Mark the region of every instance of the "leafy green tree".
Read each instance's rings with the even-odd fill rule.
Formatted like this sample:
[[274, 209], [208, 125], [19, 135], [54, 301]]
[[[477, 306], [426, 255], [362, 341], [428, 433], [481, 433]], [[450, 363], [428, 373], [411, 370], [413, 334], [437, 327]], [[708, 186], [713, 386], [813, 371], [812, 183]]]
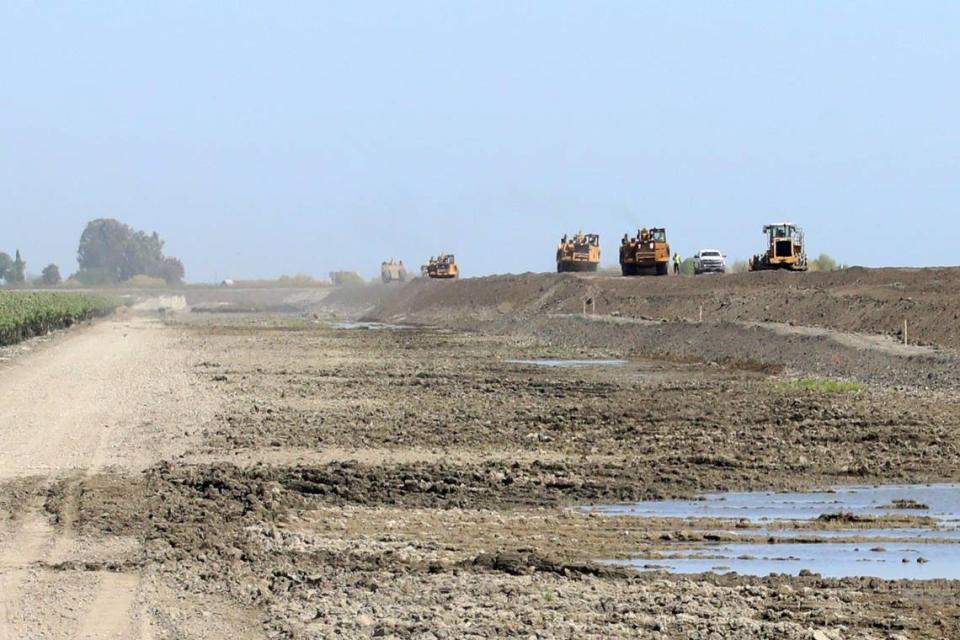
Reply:
[[695, 271], [694, 258], [687, 258], [682, 261], [680, 266], [680, 270], [681, 274], [686, 275], [693, 275]]
[[832, 257], [824, 253], [822, 253], [814, 260], [810, 262], [809, 267], [811, 271], [823, 271], [827, 272], [840, 270], [844, 267], [840, 264]]
[[334, 285], [339, 286], [355, 286], [364, 285], [365, 283], [362, 277], [357, 272], [340, 271], [330, 272], [330, 278]]
[[17, 249], [11, 270], [6, 279], [12, 283], [18, 284], [23, 283], [26, 279], [26, 263], [22, 258], [19, 251]]
[[184, 276], [183, 264], [178, 259], [165, 256], [163, 252], [164, 243], [156, 232], [149, 234], [142, 231], [136, 231], [129, 226], [114, 219], [97, 219], [88, 223], [81, 236], [78, 251], [79, 270], [75, 277], [81, 282], [103, 284], [123, 282], [137, 275], [163, 278], [169, 285], [181, 282]]
[[62, 280], [58, 265], [51, 263], [44, 268], [41, 275], [41, 280], [44, 285], [52, 286], [60, 284]]
[[156, 276], [161, 278], [169, 284], [173, 284], [182, 282], [185, 275], [185, 270], [181, 261], [177, 258], [169, 257], [165, 257], [160, 265]]
[[3, 252], [0, 252], [0, 280], [7, 280], [11, 273], [13, 265], [13, 259], [7, 254]]
[[95, 268], [97, 269], [81, 269], [70, 277], [70, 280], [78, 283], [83, 286], [93, 287], [100, 286], [105, 286], [117, 283], [115, 275], [105, 269]]

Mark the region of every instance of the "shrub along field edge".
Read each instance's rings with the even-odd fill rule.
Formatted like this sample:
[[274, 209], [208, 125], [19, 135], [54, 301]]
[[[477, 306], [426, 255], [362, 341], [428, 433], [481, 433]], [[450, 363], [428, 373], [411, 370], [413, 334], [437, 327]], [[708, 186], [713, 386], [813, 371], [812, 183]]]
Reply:
[[110, 314], [117, 306], [116, 302], [104, 296], [77, 293], [0, 291], [0, 346], [7, 346], [55, 330], [69, 327], [76, 323]]

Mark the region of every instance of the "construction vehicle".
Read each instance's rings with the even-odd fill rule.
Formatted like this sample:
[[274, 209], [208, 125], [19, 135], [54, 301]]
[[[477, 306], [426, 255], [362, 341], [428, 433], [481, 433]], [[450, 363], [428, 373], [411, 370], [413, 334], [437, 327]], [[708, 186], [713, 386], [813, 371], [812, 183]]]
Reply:
[[429, 262], [421, 267], [421, 273], [427, 277], [434, 279], [455, 279], [459, 277], [459, 268], [456, 263], [455, 256], [451, 254], [442, 254], [439, 256], [430, 258]]
[[666, 232], [664, 228], [644, 228], [639, 230], [636, 236], [632, 238], [625, 234], [620, 247], [620, 263], [623, 276], [650, 275], [660, 276], [668, 274], [671, 251], [666, 238]]
[[557, 272], [597, 272], [601, 256], [599, 241], [599, 236], [595, 234], [585, 234], [580, 231], [570, 239], [566, 234], [561, 239], [556, 252]]
[[407, 272], [403, 262], [391, 258], [389, 261], [386, 261], [381, 264], [381, 279], [384, 284], [388, 284], [394, 282], [404, 283], [407, 279]]
[[766, 253], [756, 255], [750, 260], [749, 267], [751, 271], [785, 269], [795, 271], [807, 271], [808, 264], [803, 230], [797, 225], [787, 222], [769, 224], [763, 227], [763, 232], [768, 238]]

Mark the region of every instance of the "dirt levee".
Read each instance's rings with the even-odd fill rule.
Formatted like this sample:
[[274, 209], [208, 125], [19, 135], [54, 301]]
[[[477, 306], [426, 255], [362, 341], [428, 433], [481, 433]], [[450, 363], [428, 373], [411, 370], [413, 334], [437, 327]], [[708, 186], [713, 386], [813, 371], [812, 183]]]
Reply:
[[344, 286], [333, 289], [330, 294], [323, 302], [322, 307], [339, 314], [355, 316], [364, 314], [380, 306], [391, 304], [396, 300], [404, 295], [408, 285], [396, 283], [392, 284], [373, 284], [354, 286]]
[[[369, 313], [367, 319], [536, 338], [547, 345], [604, 348], [618, 355], [678, 359], [807, 376], [848, 378], [865, 383], [931, 389], [960, 388], [960, 341], [956, 319], [960, 312], [949, 303], [960, 291], [960, 269], [853, 269], [840, 272], [799, 274], [767, 272], [725, 276], [640, 278], [546, 274], [506, 275], [452, 282], [415, 281]], [[906, 321], [908, 345], [902, 340]]]
[[911, 343], [960, 348], [960, 311], [954, 302], [960, 294], [960, 269], [874, 269], [854, 268], [838, 272], [801, 274], [771, 272], [695, 277], [633, 278], [547, 274], [505, 275], [451, 282], [413, 281], [399, 295], [384, 299], [371, 316], [384, 321], [399, 318], [435, 322], [558, 313], [581, 313], [586, 300], [592, 300], [597, 314], [634, 318], [698, 320], [702, 306], [704, 321], [751, 322], [774, 322], [823, 327], [840, 331], [899, 336], [906, 319]]

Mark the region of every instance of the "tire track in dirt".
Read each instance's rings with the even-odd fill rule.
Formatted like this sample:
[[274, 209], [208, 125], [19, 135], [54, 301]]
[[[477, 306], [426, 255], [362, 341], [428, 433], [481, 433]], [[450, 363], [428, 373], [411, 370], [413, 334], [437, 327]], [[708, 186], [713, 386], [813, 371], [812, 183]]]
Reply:
[[17, 524], [3, 539], [3, 545], [0, 549], [0, 640], [16, 640], [23, 637], [17, 629], [16, 620], [17, 614], [23, 610], [22, 603], [24, 586], [30, 577], [32, 566], [43, 559], [55, 544], [53, 527], [41, 514], [42, 505], [38, 499], [31, 503], [19, 518]]
[[[59, 480], [63, 482], [58, 527], [52, 527], [41, 497], [26, 505], [12, 530], [0, 541], [0, 640], [29, 637], [62, 638], [114, 639], [150, 636], [149, 604], [141, 597], [141, 573], [51, 571], [47, 566], [84, 559], [90, 545], [100, 542], [83, 539], [77, 531], [84, 479], [107, 469], [134, 472], [184, 451], [191, 438], [216, 411], [215, 402], [198, 386], [190, 365], [191, 354], [180, 346], [175, 331], [156, 321], [134, 317], [124, 321], [102, 322], [61, 336], [28, 355], [5, 364], [0, 389], [0, 479], [44, 475], [49, 487]], [[54, 615], [41, 602], [61, 604]]]
[[[21, 516], [19, 526], [5, 539], [0, 556], [0, 640], [11, 640], [24, 637], [23, 623], [30, 608], [28, 601], [36, 591], [44, 588], [42, 582], [33, 585], [31, 580], [46, 570], [38, 565], [54, 565], [76, 556], [77, 533], [76, 526], [80, 510], [80, 485], [88, 475], [100, 471], [99, 446], [91, 468], [66, 481], [63, 492], [63, 500], [58, 514], [60, 529], [53, 528], [44, 512], [44, 505], [38, 497], [27, 506]], [[77, 632], [63, 637], [75, 637], [87, 640], [114, 640], [145, 636], [144, 632], [134, 635], [131, 623], [141, 580], [139, 573], [117, 573], [98, 571], [83, 574], [85, 582], [95, 582], [94, 597], [81, 618]]]
[[[143, 634], [134, 635], [131, 623], [135, 609], [137, 597], [140, 589], [141, 577], [139, 573], [117, 573], [104, 571], [86, 573], [89, 578], [96, 578], [96, 590], [92, 601], [80, 621], [77, 637], [86, 640], [111, 640], [138, 637], [142, 638]], [[62, 506], [59, 515], [61, 527], [47, 560], [51, 564], [66, 561], [74, 552], [77, 541], [76, 525], [80, 510], [80, 488], [84, 478], [101, 470], [96, 461], [90, 469], [67, 482]], [[96, 455], [95, 460], [100, 459], [101, 455]]]
[[95, 598], [80, 623], [78, 637], [85, 640], [112, 640], [136, 637], [143, 638], [143, 626], [135, 637], [132, 632], [133, 628], [131, 613], [134, 609], [140, 588], [141, 579], [139, 574], [100, 572], [100, 581]]

